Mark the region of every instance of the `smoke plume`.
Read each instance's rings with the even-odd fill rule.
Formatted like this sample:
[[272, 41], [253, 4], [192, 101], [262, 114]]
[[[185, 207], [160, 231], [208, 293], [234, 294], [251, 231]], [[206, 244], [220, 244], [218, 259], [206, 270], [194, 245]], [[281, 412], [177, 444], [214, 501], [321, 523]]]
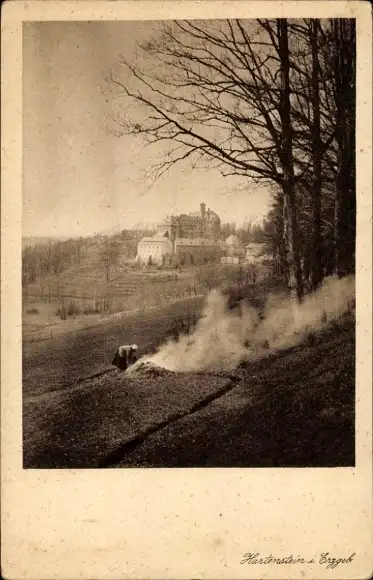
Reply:
[[337, 320], [352, 307], [355, 297], [355, 278], [351, 276], [340, 279], [333, 277], [326, 278], [322, 286], [314, 293], [305, 297], [301, 304], [294, 304], [288, 296], [270, 295], [262, 312], [256, 310], [242, 301], [237, 311], [228, 310], [227, 299], [218, 291], [214, 290], [208, 295], [202, 315], [191, 334], [182, 336], [176, 341], [172, 340], [162, 346], [154, 355], [140, 359], [130, 370], [145, 366], [162, 367], [170, 371], [181, 372], [203, 371], [216, 372], [233, 370], [242, 361], [255, 359], [272, 352], [299, 344], [312, 332], [318, 331], [331, 322]]

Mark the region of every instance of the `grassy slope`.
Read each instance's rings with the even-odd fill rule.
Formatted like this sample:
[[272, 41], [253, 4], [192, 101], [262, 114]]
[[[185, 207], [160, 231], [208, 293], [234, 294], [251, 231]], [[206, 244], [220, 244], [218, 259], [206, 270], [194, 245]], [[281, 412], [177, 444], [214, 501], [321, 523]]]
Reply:
[[[139, 344], [139, 355], [163, 343], [167, 337], [174, 335], [175, 330], [187, 330], [190, 323], [199, 318], [204, 298], [200, 297], [177, 302], [149, 310], [112, 318], [90, 327], [78, 329], [42, 342], [23, 342], [23, 396], [43, 393], [70, 385], [82, 377], [86, 377], [109, 368], [115, 350], [119, 344], [132, 343]], [[273, 288], [263, 285], [252, 286], [247, 296], [255, 307], [263, 306], [266, 296]]]
[[29, 399], [24, 406], [24, 467], [52, 468], [65, 467], [98, 467], [106, 457], [124, 443], [171, 416], [181, 412], [215, 391], [226, 381], [222, 378], [214, 379], [198, 376], [192, 378], [182, 375], [177, 378], [164, 375], [159, 377], [131, 379], [126, 379], [118, 370], [113, 373], [89, 380], [73, 388]]
[[[23, 302], [23, 342], [31, 342], [49, 339], [73, 330], [93, 325], [103, 317], [116, 312], [128, 312], [161, 306], [176, 300], [196, 295], [195, 271], [191, 269], [180, 272], [175, 271], [137, 270], [124, 265], [112, 267], [109, 284], [106, 282], [104, 269], [100, 261], [101, 245], [94, 245], [87, 248], [81, 259], [80, 264], [74, 264], [58, 275], [50, 275], [28, 286], [28, 300]], [[57, 314], [63, 299], [66, 309], [72, 301], [79, 311], [76, 317], [63, 320]], [[96, 305], [103, 313], [83, 315], [83, 311], [93, 311]], [[108, 309], [104, 312], [102, 299], [106, 296]]]
[[[154, 285], [160, 286], [166, 292], [171, 292], [177, 281], [183, 288], [191, 280], [181, 281], [175, 271], [140, 271], [129, 268], [124, 264], [113, 265], [110, 270], [109, 284], [106, 281], [105, 269], [100, 260], [103, 245], [98, 244], [87, 247], [81, 257], [80, 263], [69, 266], [60, 274], [47, 275], [43, 281], [39, 280], [28, 286], [28, 293], [30, 297], [39, 297], [41, 293], [41, 286], [43, 285], [44, 297], [48, 296], [48, 287], [51, 286], [51, 296], [56, 296], [58, 285], [60, 295], [69, 298], [80, 298], [93, 299], [95, 291], [99, 294], [115, 295], [118, 299], [129, 297], [135, 292], [143, 291]], [[122, 256], [125, 256], [125, 242], [121, 242], [122, 250]]]
[[204, 409], [171, 425], [148, 438], [146, 443], [122, 459], [121, 466], [180, 467], [194, 466], [225, 467], [352, 466], [355, 460], [354, 437], [355, 409], [355, 326], [353, 320], [333, 327], [317, 336], [314, 344], [301, 346], [253, 363], [243, 365], [239, 373], [242, 379], [239, 385]]
[[[227, 378], [204, 375], [175, 375], [167, 373], [154, 377], [145, 377], [130, 381], [116, 371], [68, 389], [59, 383], [60, 392], [48, 393], [53, 379], [51, 371], [41, 390], [35, 381], [27, 382], [24, 400], [24, 435], [25, 467], [95, 467], [116, 450], [115, 458], [108, 466], [147, 466], [156, 467], [221, 466], [253, 467], [354, 465], [354, 323], [351, 319], [322, 333], [307, 344], [243, 366], [235, 372], [240, 380], [236, 385]], [[232, 387], [230, 391], [196, 412], [175, 420], [175, 413], [192, 411], [195, 404], [225, 385]], [[127, 441], [167, 418], [172, 419], [169, 424], [133, 447], [122, 447]], [[147, 322], [148, 315], [141, 329], [154, 327], [154, 321]], [[75, 373], [69, 365], [69, 379]]]
[[103, 322], [94, 326], [53, 338], [48, 341], [23, 344], [23, 393], [25, 397], [67, 387], [79, 379], [111, 368], [111, 363], [115, 350], [119, 344], [134, 343], [138, 344], [140, 355], [157, 345], [161, 344], [165, 339], [174, 333], [176, 327], [185, 329], [188, 322], [200, 313], [203, 299], [197, 298], [190, 300], [182, 301], [156, 309], [138, 313]]
[[[96, 244], [86, 247], [82, 253], [80, 263], [69, 266], [60, 274], [47, 276], [43, 279], [28, 285], [26, 302], [26, 289], [24, 289], [23, 316], [23, 342], [32, 342], [46, 340], [76, 330], [93, 325], [105, 315], [120, 312], [128, 312], [157, 307], [181, 299], [207, 293], [206, 283], [210, 277], [224, 277], [224, 268], [211, 265], [201, 267], [178, 270], [134, 269], [125, 264], [126, 241], [117, 242], [122, 246], [120, 262], [117, 266], [113, 266], [110, 273], [110, 281], [106, 283], [105, 270], [100, 260], [103, 244]], [[57, 313], [62, 305], [62, 299], [66, 309], [72, 301], [79, 311], [76, 316], [62, 320]], [[230, 275], [234, 275], [235, 268], [228, 268]], [[104, 313], [91, 314], [95, 308]], [[103, 305], [106, 297], [106, 311]], [[84, 315], [84, 310], [90, 314]]]

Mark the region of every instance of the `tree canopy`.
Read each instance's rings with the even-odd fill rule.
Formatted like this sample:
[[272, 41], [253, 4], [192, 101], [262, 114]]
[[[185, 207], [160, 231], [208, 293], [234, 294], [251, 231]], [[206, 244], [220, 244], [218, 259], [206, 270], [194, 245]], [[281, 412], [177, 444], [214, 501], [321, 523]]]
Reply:
[[[131, 62], [121, 56], [119, 71], [107, 73], [108, 86], [124, 99], [114, 118], [114, 131], [119, 135], [132, 135], [144, 139], [147, 144], [166, 143], [167, 154], [149, 170], [156, 178], [189, 157], [195, 165], [211, 165], [219, 168], [224, 176], [238, 175], [275, 185], [277, 208], [281, 208], [280, 235], [284, 242], [282, 253], [290, 285], [298, 297], [302, 297], [304, 284], [317, 287], [324, 275], [333, 271], [341, 275], [354, 269], [355, 201], [355, 22], [347, 19], [317, 20], [258, 19], [253, 20], [181, 21], [162, 23], [153, 39], [140, 45], [137, 61]], [[343, 240], [347, 241], [347, 250], [341, 250]]]

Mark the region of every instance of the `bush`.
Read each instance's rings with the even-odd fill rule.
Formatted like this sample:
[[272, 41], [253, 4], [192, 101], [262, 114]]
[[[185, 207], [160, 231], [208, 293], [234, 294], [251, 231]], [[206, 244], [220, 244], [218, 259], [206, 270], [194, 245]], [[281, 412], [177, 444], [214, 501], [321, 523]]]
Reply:
[[86, 315], [93, 314], [97, 314], [101, 313], [101, 307], [99, 301], [97, 301], [96, 305], [89, 305], [84, 307], [83, 314]]
[[67, 315], [70, 316], [76, 315], [80, 313], [80, 307], [75, 302], [71, 301], [68, 306], [67, 311]]
[[242, 301], [246, 302], [251, 306], [260, 311], [262, 311], [270, 294], [281, 294], [285, 292], [285, 287], [281, 284], [270, 283], [266, 281], [255, 285], [248, 283], [242, 285], [236, 284], [232, 284], [225, 287], [223, 293], [228, 298], [228, 308], [233, 309]]
[[61, 306], [56, 312], [56, 316], [60, 316], [61, 320], [66, 320], [67, 318], [68, 317], [73, 316], [80, 313], [80, 309], [78, 305], [72, 301], [68, 305], [67, 309], [64, 303], [63, 302]]
[[39, 310], [36, 308], [30, 308], [32, 309], [27, 309], [26, 312], [28, 314], [39, 314]]
[[66, 320], [67, 316], [66, 308], [65, 307], [63, 303], [61, 307], [61, 308], [58, 309], [55, 314], [57, 315], [55, 316], [60, 316], [61, 320]]
[[195, 278], [198, 285], [204, 288], [209, 291], [215, 288], [220, 287], [225, 277], [225, 269], [220, 267], [212, 266], [206, 266], [198, 269]]
[[319, 344], [320, 343], [320, 339], [315, 331], [310, 331], [307, 336], [305, 342], [308, 346], [313, 347]]

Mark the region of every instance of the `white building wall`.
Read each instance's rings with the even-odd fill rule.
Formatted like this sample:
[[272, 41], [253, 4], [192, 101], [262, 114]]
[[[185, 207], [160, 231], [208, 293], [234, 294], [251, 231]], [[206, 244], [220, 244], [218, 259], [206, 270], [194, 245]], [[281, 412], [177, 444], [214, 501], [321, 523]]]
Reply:
[[236, 265], [243, 264], [244, 262], [244, 258], [236, 256], [226, 256], [221, 258], [221, 263], [224, 264], [231, 264]]
[[138, 245], [137, 257], [136, 259], [141, 262], [147, 264], [149, 261], [150, 257], [153, 264], [162, 264], [163, 260], [163, 256], [165, 256], [168, 254], [172, 254], [172, 243], [167, 239], [149, 239], [145, 240], [141, 240]]

